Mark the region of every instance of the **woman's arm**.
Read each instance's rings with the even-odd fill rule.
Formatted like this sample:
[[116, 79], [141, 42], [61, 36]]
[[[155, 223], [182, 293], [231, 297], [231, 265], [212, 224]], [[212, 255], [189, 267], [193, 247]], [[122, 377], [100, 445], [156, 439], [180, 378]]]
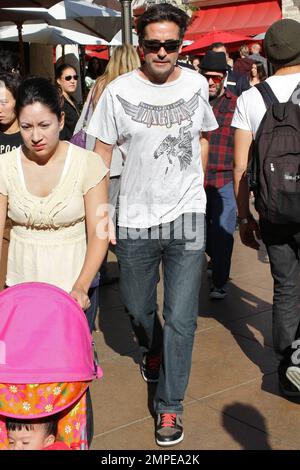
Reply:
[[[96, 139], [95, 147], [94, 148], [94, 152], [98, 153], [102, 159], [106, 166], [106, 167], [110, 169], [113, 151], [114, 145], [106, 144], [100, 140]], [[109, 241], [112, 245], [116, 245], [116, 229], [113, 222], [112, 218], [109, 218]], [[107, 185], [109, 185], [109, 171], [106, 176]]]
[[90, 304], [89, 299], [87, 294], [90, 286], [103, 261], [108, 249], [108, 191], [106, 178], [103, 178], [97, 185], [89, 190], [84, 196], [87, 233], [87, 250], [83, 266], [78, 278], [72, 288], [71, 295], [80, 305], [84, 309], [88, 308]]
[[1, 260], [2, 252], [2, 244], [4, 231], [6, 218], [7, 214], [7, 196], [4, 195], [0, 193], [0, 258]]

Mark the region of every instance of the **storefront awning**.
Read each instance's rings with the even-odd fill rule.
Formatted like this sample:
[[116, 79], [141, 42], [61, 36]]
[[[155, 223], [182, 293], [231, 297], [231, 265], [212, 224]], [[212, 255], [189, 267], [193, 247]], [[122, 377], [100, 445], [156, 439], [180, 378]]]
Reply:
[[205, 33], [215, 30], [232, 32], [247, 35], [255, 35], [265, 31], [274, 22], [282, 18], [282, 14], [279, 1], [275, 0], [260, 1], [226, 5], [221, 5], [212, 7], [202, 8], [194, 14], [192, 22], [185, 35], [186, 39], [195, 40]]

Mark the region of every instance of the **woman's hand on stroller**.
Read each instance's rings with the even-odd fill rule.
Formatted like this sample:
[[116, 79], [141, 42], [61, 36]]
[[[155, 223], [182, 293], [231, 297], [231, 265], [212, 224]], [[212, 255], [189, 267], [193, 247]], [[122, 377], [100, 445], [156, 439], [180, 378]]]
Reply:
[[70, 293], [71, 297], [73, 297], [78, 303], [83, 310], [87, 310], [90, 307], [91, 303], [87, 292], [83, 287], [77, 286], [75, 284], [72, 289]]

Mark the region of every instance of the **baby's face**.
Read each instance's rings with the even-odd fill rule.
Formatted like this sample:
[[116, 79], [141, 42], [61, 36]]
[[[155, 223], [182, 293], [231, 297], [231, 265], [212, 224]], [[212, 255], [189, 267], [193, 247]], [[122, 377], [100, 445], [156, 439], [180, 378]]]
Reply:
[[40, 450], [46, 447], [54, 442], [54, 435], [46, 436], [45, 429], [43, 424], [34, 424], [32, 429], [27, 430], [25, 427], [20, 430], [10, 431], [8, 432], [9, 442], [9, 450]]

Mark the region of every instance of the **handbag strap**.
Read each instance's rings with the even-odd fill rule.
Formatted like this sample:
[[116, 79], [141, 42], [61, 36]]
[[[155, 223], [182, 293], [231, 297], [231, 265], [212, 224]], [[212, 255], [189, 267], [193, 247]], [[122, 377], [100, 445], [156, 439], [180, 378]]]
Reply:
[[90, 110], [91, 107], [94, 94], [94, 88], [91, 93], [91, 94], [88, 105], [84, 118], [83, 123], [83, 128], [85, 128], [87, 124], [88, 119]]

